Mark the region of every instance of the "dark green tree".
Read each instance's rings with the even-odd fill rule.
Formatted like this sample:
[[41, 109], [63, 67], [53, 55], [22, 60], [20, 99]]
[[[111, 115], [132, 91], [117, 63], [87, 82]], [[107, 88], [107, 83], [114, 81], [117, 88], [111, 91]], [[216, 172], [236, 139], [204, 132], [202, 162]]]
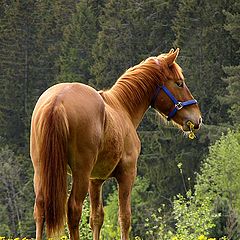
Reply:
[[98, 34], [98, 37], [93, 50], [94, 58], [94, 64], [92, 70], [95, 78], [93, 81], [94, 85], [101, 89], [103, 88], [110, 87], [116, 80], [122, 71], [132, 64], [129, 64], [134, 56], [131, 47], [129, 46], [130, 42], [129, 40], [132, 36], [130, 32], [131, 27], [129, 22], [129, 14], [125, 14], [129, 6], [129, 1], [124, 0], [122, 1], [108, 1], [103, 9], [104, 13], [100, 18], [100, 24], [101, 30]]
[[167, 51], [171, 48], [174, 37], [171, 27], [172, 20], [174, 17], [176, 5], [171, 5], [172, 1], [167, 1], [163, 3], [158, 1], [146, 1], [140, 0], [136, 1], [130, 0], [114, 1], [110, 0], [106, 4], [103, 10], [104, 14], [100, 18], [100, 24], [101, 30], [98, 34], [98, 38], [93, 48], [94, 60], [92, 71], [96, 79], [94, 83], [98, 88], [109, 88], [126, 69], [137, 64], [148, 56], [155, 55], [159, 55], [162, 51], [167, 49]]
[[220, 79], [225, 75], [222, 69], [222, 66], [230, 63], [233, 55], [234, 46], [230, 34], [224, 29], [225, 19], [226, 18], [222, 11], [232, 8], [235, 1], [206, 1], [182, 0], [175, 20], [174, 21], [174, 31], [176, 35], [176, 45], [181, 48], [181, 62], [187, 78], [187, 81], [194, 94], [199, 100], [203, 115], [204, 122], [208, 124], [217, 124], [227, 122], [228, 120], [227, 108], [225, 104], [221, 103], [218, 97], [225, 95], [226, 84]]
[[0, 89], [1, 115], [2, 119], [1, 124], [0, 136], [4, 137], [9, 143], [18, 145], [18, 149], [26, 150], [27, 146], [26, 142], [27, 126], [28, 91], [28, 86], [30, 75], [29, 68], [32, 56], [32, 38], [31, 36], [33, 31], [32, 20], [33, 18], [32, 13], [34, 6], [34, 1], [29, 0], [24, 2], [12, 2], [2, 1], [2, 13], [0, 19], [0, 70], [0, 79], [1, 85]]
[[240, 124], [240, 108], [239, 104], [240, 88], [240, 81], [239, 83], [240, 75], [240, 65], [236, 65], [238, 66], [231, 66], [225, 67], [223, 68], [224, 72], [229, 76], [225, 78], [224, 79], [224, 83], [225, 81], [228, 85], [227, 87], [227, 91], [226, 95], [222, 98], [220, 98], [222, 102], [227, 102], [229, 105], [230, 106], [228, 112], [232, 121], [236, 124]]
[[240, 87], [240, 67], [239, 63], [240, 51], [240, 40], [239, 36], [240, 28], [240, 4], [239, 2], [235, 2], [232, 9], [229, 11], [225, 11], [224, 13], [226, 17], [226, 22], [224, 26], [227, 31], [231, 34], [232, 40], [232, 41], [236, 43], [237, 49], [237, 51], [233, 52], [234, 57], [231, 60], [230, 65], [232, 66], [225, 66], [223, 69], [227, 76], [224, 80], [228, 85], [227, 88], [227, 92], [226, 92], [224, 97], [220, 98], [223, 102], [226, 101], [230, 106], [229, 112], [231, 119], [234, 123], [239, 124], [240, 122], [240, 109], [239, 105]]
[[35, 1], [29, 0], [27, 1], [2, 1], [1, 7], [0, 26], [0, 38], [1, 42], [0, 47], [0, 63], [1, 69], [0, 76], [1, 84], [0, 93], [1, 107], [0, 105], [2, 119], [1, 124], [0, 136], [4, 137], [10, 144], [14, 144], [18, 146], [18, 150], [26, 151], [28, 148], [28, 137], [30, 119], [31, 113], [36, 100], [39, 96], [46, 88], [54, 83], [58, 69], [55, 62], [59, 54], [60, 48], [59, 42], [62, 36], [64, 24], [67, 24], [69, 18], [74, 10], [76, 1], [69, 1], [67, 2], [58, 0], [52, 1]]
[[35, 37], [36, 39], [34, 57], [34, 61], [33, 65], [35, 73], [35, 78], [31, 81], [32, 94], [35, 99], [45, 90], [50, 86], [56, 83], [56, 78], [59, 71], [58, 65], [56, 64], [59, 57], [61, 47], [61, 43], [63, 35], [64, 26], [68, 25], [72, 15], [75, 11], [76, 5], [77, 0], [62, 1], [64, 0], [56, 0], [52, 1], [37, 1], [35, 9], [35, 24], [36, 28]]
[[61, 54], [59, 60], [59, 64], [60, 72], [58, 76], [58, 81], [62, 82], [65, 81], [72, 82], [76, 81], [81, 82], [87, 84], [92, 77], [90, 72], [90, 68], [93, 64], [92, 49], [93, 45], [96, 41], [97, 37], [97, 33], [99, 29], [98, 19], [98, 15], [101, 14], [101, 6], [103, 1], [82, 1], [77, 4], [76, 11], [72, 17], [70, 23], [65, 28], [61, 45]]

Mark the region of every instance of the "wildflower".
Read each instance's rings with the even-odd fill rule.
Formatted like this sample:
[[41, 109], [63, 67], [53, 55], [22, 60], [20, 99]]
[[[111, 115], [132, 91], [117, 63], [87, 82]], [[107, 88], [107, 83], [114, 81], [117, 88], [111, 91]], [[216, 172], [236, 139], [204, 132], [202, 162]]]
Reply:
[[183, 165], [180, 161], [177, 165], [178, 168], [181, 169], [182, 169], [182, 165]]
[[137, 237], [136, 235], [135, 240], [141, 240], [141, 239], [138, 235]]
[[61, 240], [67, 240], [67, 236], [63, 236], [62, 235]]
[[207, 240], [207, 237], [203, 236], [205, 235], [200, 235], [198, 238], [198, 240]]

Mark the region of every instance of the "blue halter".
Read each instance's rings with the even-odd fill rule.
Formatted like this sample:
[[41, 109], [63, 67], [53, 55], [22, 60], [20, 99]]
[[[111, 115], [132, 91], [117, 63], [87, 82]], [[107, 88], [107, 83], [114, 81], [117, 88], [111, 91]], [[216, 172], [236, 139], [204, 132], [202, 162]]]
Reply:
[[153, 98], [152, 97], [151, 106], [152, 107], [154, 108], [155, 102], [159, 94], [161, 89], [165, 92], [167, 96], [171, 99], [174, 104], [174, 108], [168, 115], [167, 120], [169, 121], [176, 115], [177, 111], [178, 111], [185, 107], [190, 105], [197, 104], [197, 100], [193, 99], [182, 102], [178, 101], [172, 94], [168, 89], [168, 88], [164, 86], [160, 86], [158, 85], [157, 89]]

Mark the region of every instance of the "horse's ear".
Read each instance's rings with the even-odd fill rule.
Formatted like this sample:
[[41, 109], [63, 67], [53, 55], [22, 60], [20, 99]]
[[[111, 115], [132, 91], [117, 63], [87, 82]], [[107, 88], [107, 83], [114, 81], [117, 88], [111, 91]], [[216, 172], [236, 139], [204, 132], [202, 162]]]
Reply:
[[169, 67], [170, 66], [174, 63], [174, 62], [178, 56], [179, 52], [179, 48], [178, 48], [174, 51], [172, 51], [172, 48], [166, 57], [165, 59]]
[[167, 55], [169, 55], [173, 53], [175, 51], [173, 50], [175, 49], [171, 48]]

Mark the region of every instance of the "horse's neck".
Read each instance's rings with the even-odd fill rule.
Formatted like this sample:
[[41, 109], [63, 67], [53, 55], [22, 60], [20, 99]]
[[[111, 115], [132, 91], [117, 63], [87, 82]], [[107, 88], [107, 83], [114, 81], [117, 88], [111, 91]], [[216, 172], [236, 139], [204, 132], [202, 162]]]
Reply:
[[137, 128], [150, 104], [151, 98], [153, 94], [154, 90], [152, 89], [146, 92], [147, 91], [140, 91], [138, 90], [136, 85], [134, 90], [134, 86], [128, 87], [127, 84], [124, 87], [124, 82], [122, 82], [121, 85], [117, 83], [109, 90], [105, 93], [107, 97], [106, 99], [109, 99], [108, 102], [115, 103], [115, 106], [117, 106], [127, 113], [135, 128]]

